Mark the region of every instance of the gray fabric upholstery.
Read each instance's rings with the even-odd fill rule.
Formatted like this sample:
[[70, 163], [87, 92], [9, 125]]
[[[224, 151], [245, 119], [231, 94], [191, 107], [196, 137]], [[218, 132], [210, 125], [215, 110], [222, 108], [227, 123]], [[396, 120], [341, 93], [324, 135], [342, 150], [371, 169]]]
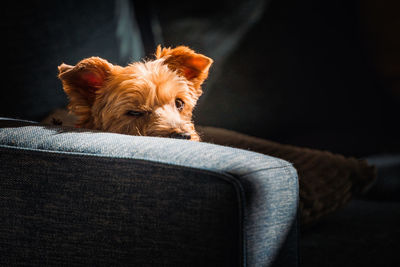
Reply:
[[19, 124], [2, 119], [0, 123], [0, 240], [0, 265], [30, 264], [34, 265], [107, 265], [162, 266], [273, 266], [296, 266], [298, 261], [297, 248], [296, 216], [298, 199], [297, 173], [290, 163], [279, 159], [247, 151], [204, 143], [151, 137], [140, 137], [65, 128], [43, 126], [26, 122]]

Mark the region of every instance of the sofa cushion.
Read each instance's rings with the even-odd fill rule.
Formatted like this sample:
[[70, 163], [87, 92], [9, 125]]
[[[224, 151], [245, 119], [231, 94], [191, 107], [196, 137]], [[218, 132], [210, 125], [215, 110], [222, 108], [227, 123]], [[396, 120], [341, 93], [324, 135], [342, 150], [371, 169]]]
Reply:
[[4, 119], [0, 121], [0, 162], [6, 163], [0, 171], [1, 191], [1, 217], [6, 219], [1, 222], [0, 235], [5, 237], [0, 248], [2, 255], [9, 255], [1, 260], [5, 264], [34, 262], [39, 263], [44, 259], [50, 264], [56, 264], [63, 260], [68, 263], [109, 264], [128, 262], [142, 265], [185, 266], [257, 266], [270, 264], [275, 261], [283, 266], [297, 266], [297, 235], [295, 226], [298, 197], [298, 187], [296, 171], [288, 162], [260, 154], [211, 144], [163, 138], [131, 136], [78, 129], [46, 126], [26, 123], [16, 126], [1, 126], [10, 122]]

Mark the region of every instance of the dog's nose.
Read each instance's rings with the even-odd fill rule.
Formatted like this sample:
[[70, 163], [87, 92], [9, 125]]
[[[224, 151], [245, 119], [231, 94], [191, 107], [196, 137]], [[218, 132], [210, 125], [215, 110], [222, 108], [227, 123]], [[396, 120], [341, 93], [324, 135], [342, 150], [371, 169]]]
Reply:
[[188, 133], [179, 133], [175, 132], [170, 135], [171, 138], [180, 139], [190, 140], [191, 139], [191, 135]]

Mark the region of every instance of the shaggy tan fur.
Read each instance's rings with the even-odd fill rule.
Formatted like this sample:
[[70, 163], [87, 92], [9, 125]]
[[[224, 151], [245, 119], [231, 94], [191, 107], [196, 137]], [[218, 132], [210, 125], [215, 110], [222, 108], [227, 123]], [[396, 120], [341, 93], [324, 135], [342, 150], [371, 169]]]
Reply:
[[77, 127], [99, 130], [124, 134], [181, 138], [199, 141], [199, 137], [192, 121], [192, 112], [198, 99], [202, 93], [201, 85], [207, 77], [209, 69], [213, 61], [204, 55], [198, 54], [187, 47], [181, 46], [173, 49], [169, 48], [162, 48], [158, 46], [156, 53], [156, 59], [151, 61], [134, 63], [124, 67], [114, 65], [101, 58], [93, 57], [82, 60], [75, 66], [63, 64], [59, 66], [59, 77], [62, 81], [64, 90], [69, 97], [69, 110], [78, 117]]

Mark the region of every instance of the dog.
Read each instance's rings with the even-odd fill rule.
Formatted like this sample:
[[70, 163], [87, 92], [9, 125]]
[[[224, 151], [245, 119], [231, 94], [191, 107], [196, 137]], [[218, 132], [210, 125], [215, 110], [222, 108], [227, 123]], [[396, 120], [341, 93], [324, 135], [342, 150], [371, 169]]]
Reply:
[[[76, 127], [133, 135], [167, 137], [200, 141], [199, 135], [196, 131], [192, 119], [192, 111], [202, 93], [201, 86], [206, 79], [213, 60], [184, 46], [173, 48], [162, 48], [158, 46], [155, 55], [155, 60], [134, 63], [124, 67], [113, 65], [105, 60], [97, 57], [84, 59], [74, 66], [61, 64], [58, 69], [63, 88], [70, 100], [69, 111], [76, 116], [66, 116], [66, 110], [58, 110], [46, 119], [54, 125], [69, 125], [76, 120]], [[376, 170], [366, 162], [322, 151], [281, 144], [248, 136], [223, 129], [208, 127], [198, 127], [202, 133], [202, 141], [249, 150], [285, 159], [293, 163], [299, 173], [300, 193], [300, 216], [303, 227], [312, 225], [323, 217], [344, 206], [355, 193], [367, 190], [376, 178]]]
[[85, 58], [74, 66], [62, 63], [58, 68], [59, 72], [58, 76], [69, 99], [68, 110], [77, 117], [76, 127], [131, 135], [165, 137], [175, 138], [196, 141], [200, 141], [199, 135], [196, 131], [192, 119], [192, 112], [202, 92], [201, 86], [208, 76], [210, 66], [214, 63], [212, 59], [196, 52], [185, 46], [179, 46], [175, 48], [162, 48], [158, 45], [154, 60], [133, 63], [125, 67], [111, 64], [107, 60], [97, 57]]

